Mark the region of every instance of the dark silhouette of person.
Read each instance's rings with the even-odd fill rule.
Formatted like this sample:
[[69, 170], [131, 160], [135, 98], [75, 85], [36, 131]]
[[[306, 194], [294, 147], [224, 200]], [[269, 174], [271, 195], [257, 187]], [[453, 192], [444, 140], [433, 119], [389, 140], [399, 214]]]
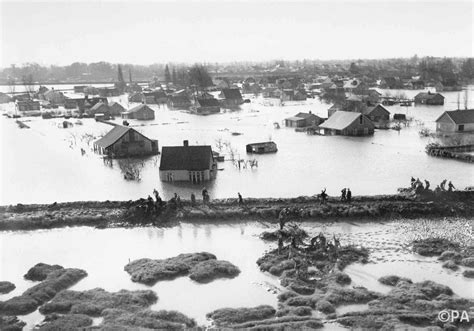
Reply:
[[347, 189], [346, 198], [348, 202], [351, 202], [352, 194], [351, 190], [349, 188]]
[[242, 196], [239, 191], [238, 193], [238, 201], [239, 205], [243, 205], [244, 203]]

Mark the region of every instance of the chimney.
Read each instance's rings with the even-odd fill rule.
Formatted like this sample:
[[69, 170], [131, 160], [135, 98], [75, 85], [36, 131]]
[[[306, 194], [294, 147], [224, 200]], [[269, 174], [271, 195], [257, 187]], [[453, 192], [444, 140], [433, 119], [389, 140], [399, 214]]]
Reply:
[[183, 142], [183, 146], [188, 147], [189, 145], [189, 144], [188, 140], [184, 140]]

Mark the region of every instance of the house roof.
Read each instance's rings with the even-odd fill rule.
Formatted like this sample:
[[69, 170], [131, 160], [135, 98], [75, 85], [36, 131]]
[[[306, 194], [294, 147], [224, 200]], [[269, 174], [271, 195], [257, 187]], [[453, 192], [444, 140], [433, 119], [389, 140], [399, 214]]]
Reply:
[[361, 116], [361, 114], [356, 112], [336, 111], [333, 115], [328, 118], [325, 122], [320, 125], [318, 127], [337, 130], [342, 130], [349, 126], [351, 124]]
[[284, 120], [297, 121], [301, 121], [305, 120], [305, 118], [294, 116], [292, 117], [287, 118]]
[[152, 109], [145, 104], [141, 104], [134, 107], [127, 112], [131, 113], [141, 111], [155, 112]]
[[160, 165], [160, 170], [188, 170], [195, 171], [206, 170], [210, 168], [210, 158], [213, 157], [211, 146], [207, 145], [200, 146], [172, 146], [162, 147], [162, 153]]
[[446, 114], [453, 120], [455, 124], [474, 123], [474, 109], [470, 109], [472, 110], [462, 110], [450, 111], [446, 111], [435, 121], [437, 121], [445, 114]]
[[378, 108], [383, 110], [384, 111], [388, 114], [390, 114], [390, 113], [383, 105], [379, 103], [379, 104], [376, 105], [376, 106], [368, 108], [363, 112], [366, 115], [368, 115], [373, 111]]
[[295, 115], [295, 117], [297, 117], [307, 119], [312, 118], [314, 117], [319, 118], [318, 116], [312, 113], [305, 113], [301, 112]]
[[118, 125], [117, 125], [103, 137], [95, 142], [94, 144], [100, 147], [105, 148], [106, 148], [112, 145], [130, 130], [134, 130], [132, 128], [124, 126]]
[[109, 107], [116, 107], [120, 109], [125, 109], [120, 103], [113, 101], [109, 103]]
[[439, 93], [421, 92], [420, 92], [413, 98], [419, 99], [423, 99], [427, 100], [428, 99], [432, 99], [438, 96], [443, 98], [444, 100], [444, 96], [443, 96]]
[[219, 105], [219, 103], [217, 99], [197, 99], [198, 102], [201, 107], [218, 107]]
[[242, 96], [239, 89], [233, 88], [235, 89], [222, 89], [223, 96], [227, 99], [238, 100], [242, 99]]
[[105, 106], [106, 108], [107, 106], [106, 104], [102, 102], [99, 102], [95, 104], [91, 109], [91, 111], [95, 111], [100, 109], [100, 108]]

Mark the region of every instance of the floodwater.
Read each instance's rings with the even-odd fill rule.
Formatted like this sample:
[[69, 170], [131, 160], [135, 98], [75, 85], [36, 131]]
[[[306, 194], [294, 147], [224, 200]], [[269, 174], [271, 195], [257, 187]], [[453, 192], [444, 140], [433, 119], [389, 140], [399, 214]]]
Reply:
[[[154, 104], [156, 119], [152, 121], [129, 121], [133, 127], [152, 139], [158, 139], [160, 148], [164, 146], [181, 145], [185, 139], [191, 144], [208, 144], [218, 151], [217, 140], [228, 145], [220, 150], [229, 160], [232, 149], [236, 158], [247, 160], [258, 159], [258, 168], [239, 168], [230, 161], [219, 163], [217, 178], [205, 185], [212, 198], [236, 197], [238, 191], [245, 197], [288, 197], [317, 194], [325, 187], [330, 195], [338, 195], [342, 187], [350, 187], [354, 195], [367, 194], [394, 194], [399, 187], [407, 186], [411, 176], [429, 180], [433, 186], [445, 179], [451, 180], [458, 189], [473, 185], [474, 169], [469, 163], [430, 157], [423, 151], [432, 138], [420, 138], [418, 132], [424, 126], [434, 130], [434, 121], [443, 111], [456, 109], [458, 92], [443, 92], [446, 98], [446, 106], [387, 107], [393, 113], [403, 113], [415, 119], [399, 132], [392, 130], [377, 130], [372, 137], [313, 136], [283, 127], [282, 120], [299, 112], [312, 112], [326, 118], [329, 105], [311, 98], [304, 102], [288, 102], [279, 107], [277, 100], [250, 97], [251, 103], [242, 105], [240, 110], [223, 110], [221, 114], [200, 116]], [[167, 199], [176, 192], [187, 200], [192, 192], [199, 193], [205, 184], [195, 185], [186, 183], [162, 183], [159, 179], [159, 155], [136, 163], [141, 170], [141, 181], [126, 181], [116, 161], [112, 168], [104, 164], [101, 158], [91, 151], [92, 143], [87, 146], [84, 134], [92, 134], [96, 138], [110, 130], [110, 126], [87, 119], [81, 120], [83, 124], [64, 129], [57, 126], [59, 120], [44, 120], [39, 117], [24, 119], [31, 129], [19, 129], [14, 120], [1, 117], [0, 122], [1, 129], [0, 140], [1, 172], [0, 204], [29, 203], [45, 203], [81, 200], [125, 200], [145, 197], [156, 188]], [[245, 154], [245, 144], [273, 140], [279, 146], [276, 154], [257, 155]], [[136, 105], [128, 103], [125, 96], [114, 98], [127, 108]], [[411, 97], [420, 91], [402, 91]], [[0, 106], [5, 111], [11, 110], [11, 104]], [[86, 155], [81, 156], [80, 147], [86, 149]], [[279, 123], [282, 129], [275, 129], [273, 123]]]
[[[0, 279], [12, 281], [17, 287], [12, 293], [0, 296], [0, 301], [20, 294], [35, 283], [22, 279], [30, 267], [41, 262], [85, 269], [89, 275], [74, 286], [72, 290], [84, 290], [100, 287], [108, 291], [150, 289], [156, 292], [160, 300], [151, 309], [174, 309], [194, 318], [201, 325], [207, 324], [206, 313], [222, 307], [249, 307], [265, 304], [277, 306], [276, 294], [282, 289], [277, 278], [259, 270], [256, 261], [267, 249], [274, 248], [275, 244], [265, 242], [257, 237], [263, 231], [273, 230], [277, 225], [258, 222], [220, 224], [193, 224], [185, 223], [169, 228], [126, 228], [96, 229], [87, 227], [67, 228], [48, 230], [0, 233]], [[411, 278], [416, 282], [428, 279], [450, 286], [456, 294], [474, 299], [472, 291], [474, 280], [461, 277], [462, 269], [455, 272], [441, 268], [441, 264], [432, 259], [425, 258], [409, 253], [407, 234], [400, 230], [397, 222], [337, 223], [303, 223], [303, 227], [312, 236], [322, 231], [328, 236], [336, 235], [341, 238], [341, 244], [363, 244], [370, 249], [370, 263], [365, 265], [354, 264], [345, 269], [353, 280], [352, 285], [360, 285], [385, 294], [390, 288], [375, 281], [381, 276], [394, 274]], [[241, 274], [235, 278], [216, 280], [207, 284], [199, 284], [185, 277], [159, 282], [154, 287], [132, 282], [129, 275], [123, 270], [128, 261], [144, 257], [160, 259], [175, 256], [179, 253], [210, 251], [220, 259], [227, 260], [239, 267]], [[25, 320], [30, 328], [43, 319], [39, 311], [20, 318]], [[363, 304], [338, 307], [339, 312], [366, 309]]]

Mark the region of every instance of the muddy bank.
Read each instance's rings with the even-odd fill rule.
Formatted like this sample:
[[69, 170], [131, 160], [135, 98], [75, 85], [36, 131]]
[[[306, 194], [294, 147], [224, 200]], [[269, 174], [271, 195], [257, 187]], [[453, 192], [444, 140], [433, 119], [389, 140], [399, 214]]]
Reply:
[[63, 268], [58, 270], [53, 270], [48, 273], [46, 278], [40, 283], [26, 290], [22, 295], [13, 297], [3, 302], [0, 302], [0, 315], [8, 315], [12, 316], [17, 315], [23, 315], [28, 314], [34, 311], [42, 304], [50, 300], [58, 293], [72, 286], [88, 275], [83, 269]]
[[[474, 300], [470, 300], [454, 296], [452, 291], [449, 287], [430, 281], [426, 281], [418, 283], [414, 283], [409, 279], [392, 276], [378, 280], [393, 287], [389, 293], [381, 296], [375, 300], [368, 302], [369, 309], [358, 312], [350, 312], [337, 317], [336, 321], [344, 326], [357, 329], [387, 329], [418, 327], [439, 327], [444, 329], [471, 328], [474, 316], [470, 313], [470, 321], [456, 319], [458, 320], [442, 322], [438, 319], [438, 313], [443, 310], [448, 309], [453, 309], [459, 311], [469, 311], [474, 303]], [[386, 279], [390, 279], [389, 283]]]
[[0, 281], [0, 294], [5, 294], [9, 293], [15, 289], [16, 287], [14, 284], [8, 281]]
[[163, 207], [163, 211], [158, 215], [133, 217], [130, 212], [136, 202], [130, 201], [80, 202], [54, 203], [50, 205], [16, 205], [0, 207], [0, 230], [13, 230], [42, 229], [69, 226], [95, 226], [99, 227], [114, 226], [126, 226], [138, 224], [164, 223], [175, 221], [198, 221], [255, 220], [275, 221], [283, 208], [295, 208], [299, 211], [293, 216], [301, 220], [342, 219], [348, 218], [355, 219], [379, 219], [399, 217], [409, 218], [422, 217], [436, 217], [453, 216], [472, 217], [474, 213], [474, 206], [471, 202], [474, 198], [474, 192], [447, 192], [440, 195], [417, 196], [406, 194], [354, 197], [350, 203], [341, 202], [339, 198], [329, 197], [327, 203], [322, 203], [317, 196], [285, 199], [258, 199], [248, 198], [244, 200], [244, 205], [240, 206], [237, 199], [216, 199], [207, 204], [200, 202], [192, 206], [190, 202], [182, 200], [179, 206], [169, 203]]
[[306, 316], [284, 316], [286, 317], [277, 316], [276, 311], [273, 307], [264, 305], [260, 306], [247, 308], [222, 308], [209, 313], [206, 316], [213, 321], [214, 326], [218, 328], [231, 329], [267, 330], [300, 329], [315, 329], [322, 328], [323, 325], [319, 319]]
[[438, 261], [442, 264], [443, 268], [454, 270], [458, 270], [461, 266], [467, 269], [463, 271], [463, 276], [467, 278], [474, 278], [474, 245], [462, 245], [459, 243], [443, 238], [426, 238], [413, 241], [412, 248], [415, 253], [425, 256], [438, 256]]
[[[92, 290], [82, 291], [63, 291], [57, 295], [52, 300], [41, 307], [40, 312], [46, 316], [39, 330], [68, 330], [78, 328], [105, 330], [158, 329], [171, 329], [176, 330], [196, 327], [196, 322], [183, 314], [175, 311], [153, 311], [148, 308], [157, 301], [158, 297], [153, 291], [147, 290], [131, 291], [123, 290], [113, 293], [97, 288]], [[97, 326], [92, 326], [92, 317], [102, 317], [102, 323]]]
[[133, 281], [149, 285], [153, 285], [161, 280], [169, 280], [188, 275], [193, 280], [200, 283], [206, 283], [219, 278], [232, 278], [238, 275], [240, 271], [237, 267], [227, 261], [217, 260], [215, 255], [205, 252], [197, 253], [181, 254], [175, 257], [159, 260], [154, 260], [145, 258], [133, 261], [127, 264], [123, 269], [131, 275]]

